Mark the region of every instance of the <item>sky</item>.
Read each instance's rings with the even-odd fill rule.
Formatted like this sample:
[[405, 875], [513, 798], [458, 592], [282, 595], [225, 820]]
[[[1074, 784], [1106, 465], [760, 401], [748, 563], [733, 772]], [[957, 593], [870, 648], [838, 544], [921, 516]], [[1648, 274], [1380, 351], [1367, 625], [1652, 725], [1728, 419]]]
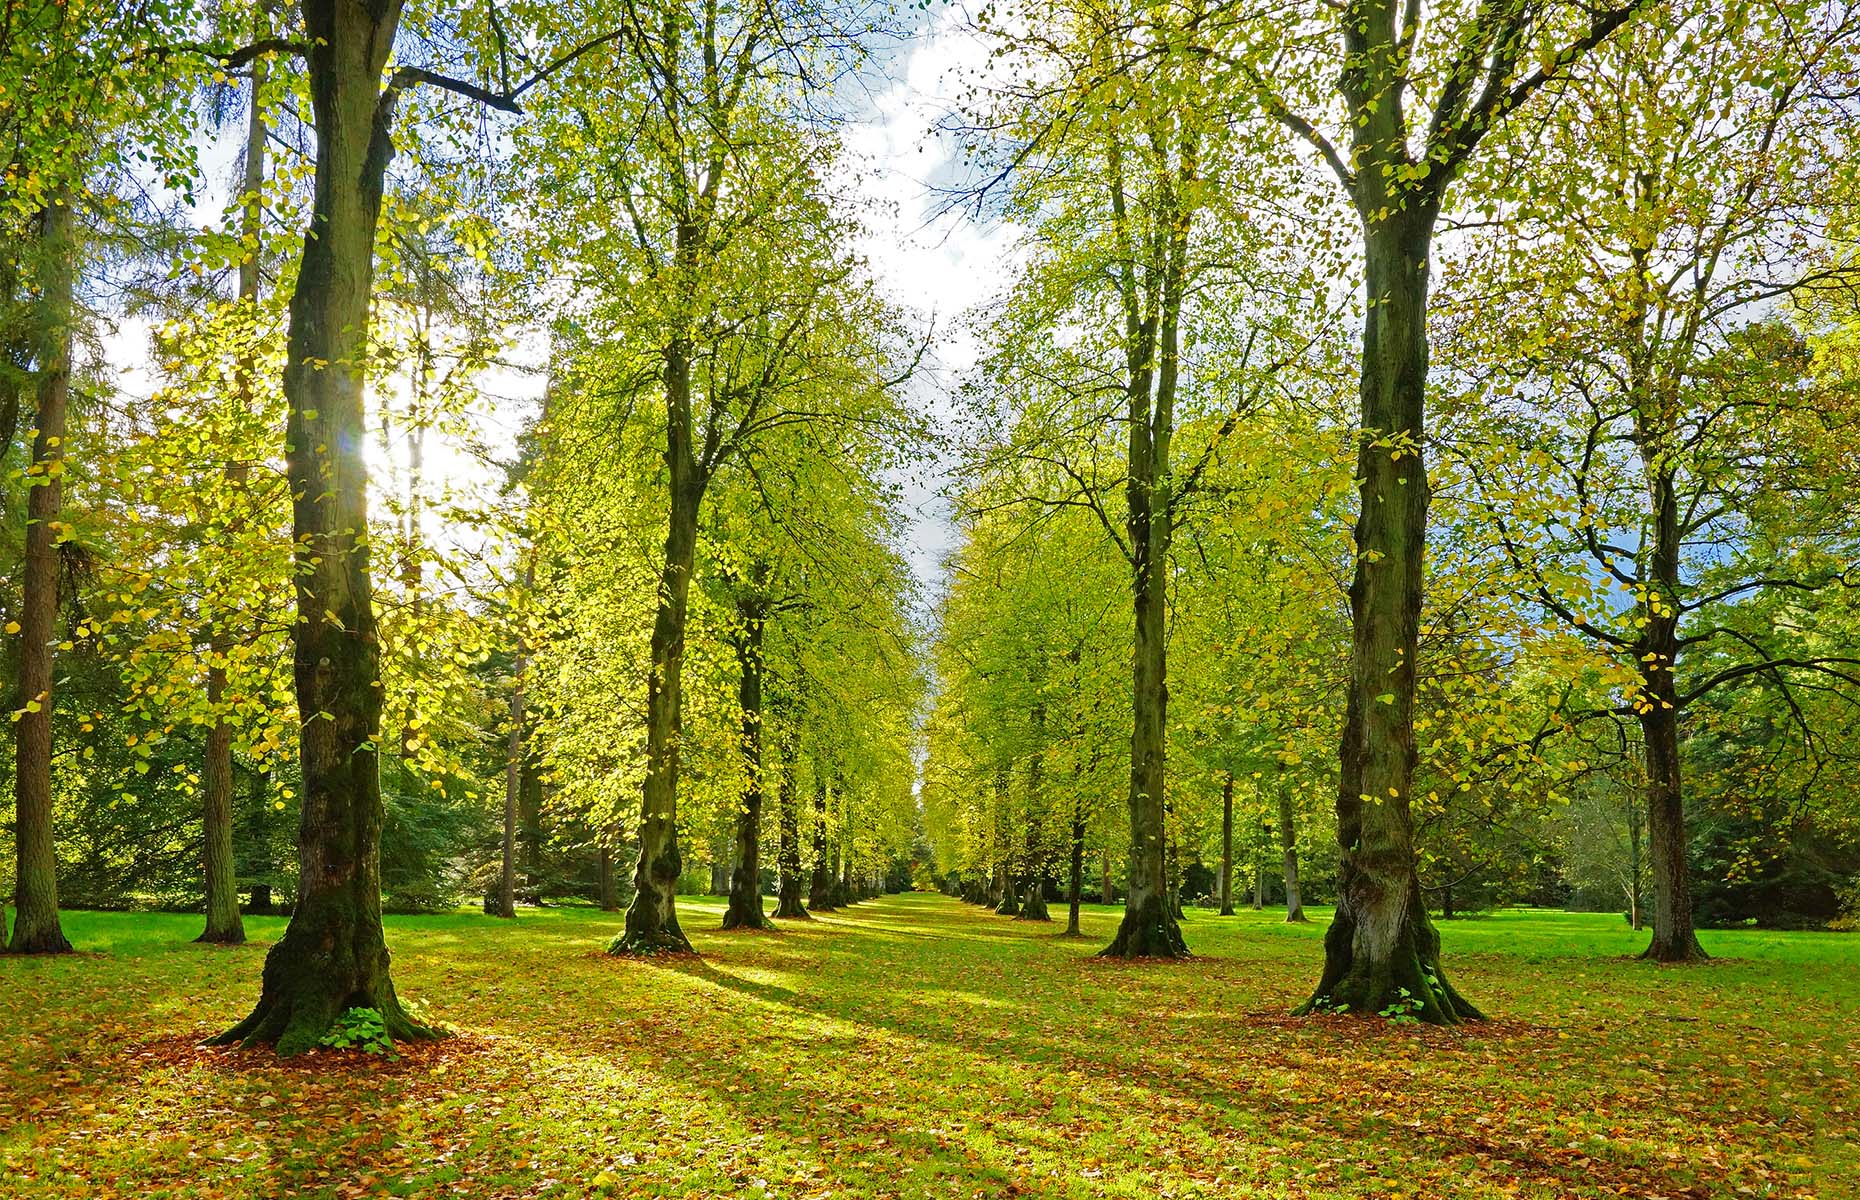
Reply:
[[[979, 348], [962, 323], [963, 313], [993, 297], [1003, 285], [1016, 231], [1001, 223], [987, 224], [962, 214], [939, 214], [934, 185], [955, 178], [955, 145], [936, 131], [937, 121], [953, 109], [960, 79], [984, 68], [987, 51], [966, 30], [970, 15], [962, 4], [939, 5], [925, 20], [917, 36], [880, 63], [869, 110], [847, 131], [845, 142], [856, 170], [850, 179], [870, 213], [860, 248], [889, 295], [932, 323], [936, 340], [926, 369], [912, 384], [914, 404], [944, 423], [954, 413], [952, 391], [977, 358]], [[911, 519], [905, 553], [926, 597], [934, 596], [941, 573], [941, 558], [955, 543], [947, 505], [938, 494], [947, 463], [938, 461], [902, 481]]]

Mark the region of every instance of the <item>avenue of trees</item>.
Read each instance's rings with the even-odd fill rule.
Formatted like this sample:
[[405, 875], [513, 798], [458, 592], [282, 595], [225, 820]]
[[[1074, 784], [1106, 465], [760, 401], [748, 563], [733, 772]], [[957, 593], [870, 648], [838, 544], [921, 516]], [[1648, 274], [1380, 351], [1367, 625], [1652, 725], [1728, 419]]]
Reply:
[[[1475, 1021], [1435, 920], [1514, 901], [1623, 911], [1662, 964], [1701, 959], [1700, 925], [1852, 923], [1860, 913], [1860, 13], [1842, 0], [1217, 4], [1018, 0], [965, 15], [839, 0], [405, 4], [397, 0], [21, 0], [0, 27], [0, 602], [10, 795], [0, 939], [13, 954], [69, 952], [59, 907], [167, 906], [203, 912], [202, 942], [243, 942], [242, 912], [289, 913], [231, 1041], [305, 1051], [358, 1008], [400, 1040], [433, 1034], [395, 993], [382, 912], [583, 901], [614, 913], [611, 955], [690, 953], [679, 897], [727, 895], [724, 927], [757, 934], [889, 890], [938, 887], [1018, 920], [1078, 922], [1083, 901], [1124, 906], [1108, 957], [1187, 956], [1197, 907], [1333, 907], [1306, 1010]], [[900, 218], [862, 200], [847, 125], [924, 21], [982, 47], [941, 124], [958, 169], [939, 196], [943, 220], [1005, 222], [1017, 235], [989, 302], [960, 317], [978, 361], [941, 369], [942, 325], [855, 249]], [[941, 477], [956, 538], [934, 590], [912, 576], [907, 480]]]

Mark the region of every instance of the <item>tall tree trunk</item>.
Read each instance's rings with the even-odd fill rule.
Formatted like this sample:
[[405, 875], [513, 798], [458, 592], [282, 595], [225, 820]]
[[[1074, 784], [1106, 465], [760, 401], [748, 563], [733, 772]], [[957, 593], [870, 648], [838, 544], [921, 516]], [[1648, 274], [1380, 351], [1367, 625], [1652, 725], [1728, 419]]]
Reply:
[[519, 656], [508, 705], [509, 730], [507, 736], [505, 793], [500, 876], [494, 915], [504, 918], [515, 918], [515, 881], [517, 870], [517, 838], [522, 780], [522, 765], [525, 754], [524, 728], [525, 706], [522, 677], [525, 665], [523, 658]]
[[1080, 922], [1082, 879], [1086, 826], [1081, 799], [1075, 789], [1073, 817], [1071, 827], [1069, 887], [1067, 896], [1068, 906], [1068, 920], [1066, 937], [1081, 936]]
[[523, 730], [524, 753], [519, 765], [518, 831], [522, 849], [522, 874], [535, 902], [541, 904], [545, 880], [542, 849], [545, 838], [542, 819], [543, 795], [543, 776], [536, 741], [536, 726], [533, 720]]
[[606, 912], [617, 911], [619, 907], [615, 879], [613, 849], [614, 832], [610, 829], [603, 832], [598, 839], [597, 881], [599, 907]]
[[29, 490], [17, 651], [18, 683], [15, 705], [16, 886], [14, 927], [7, 949], [12, 953], [64, 953], [72, 950], [59, 921], [54, 840], [52, 782], [54, 647], [60, 602], [60, 522], [67, 443], [67, 411], [74, 321], [75, 221], [68, 191], [56, 194], [40, 216], [40, 302], [34, 446], [26, 477]]
[[1234, 778], [1230, 770], [1223, 775], [1222, 796], [1223, 813], [1222, 826], [1222, 846], [1219, 915], [1227, 916], [1234, 915], [1232, 898], [1233, 848], [1233, 800]]
[[782, 726], [782, 774], [779, 789], [778, 848], [779, 883], [776, 919], [810, 919], [802, 903], [803, 880], [796, 773], [797, 748], [792, 724], [784, 719]]
[[1653, 897], [1653, 936], [1642, 958], [1663, 963], [1699, 962], [1708, 957], [1696, 937], [1690, 888], [1679, 737], [1676, 673], [1678, 652], [1678, 584], [1681, 541], [1679, 502], [1670, 465], [1667, 425], [1651, 395], [1639, 401], [1638, 443], [1643, 457], [1651, 464], [1649, 487], [1653, 519], [1652, 586], [1640, 607], [1645, 624], [1634, 651], [1642, 675], [1639, 719], [1644, 744], [1650, 865]]
[[1639, 933], [1643, 927], [1643, 866], [1642, 849], [1643, 829], [1639, 797], [1630, 795], [1628, 801], [1629, 827], [1629, 876], [1625, 890], [1629, 908], [1629, 917], [1632, 930]]
[[[232, 630], [217, 626], [210, 635], [206, 686], [208, 706], [215, 722], [207, 734], [203, 766], [203, 868], [205, 891], [205, 930], [195, 941], [216, 944], [243, 944], [246, 939], [240, 912], [233, 846], [233, 728], [225, 713], [227, 678], [225, 658], [233, 643]], [[267, 83], [269, 62], [261, 55], [250, 67], [252, 93], [245, 138], [245, 158], [240, 198], [242, 208], [241, 233], [248, 249], [239, 266], [238, 298], [256, 322], [261, 280], [261, 249], [263, 238], [263, 202], [268, 134], [261, 94]], [[240, 402], [249, 409], [256, 403], [256, 355], [251, 351], [241, 354], [236, 376]], [[232, 492], [243, 490], [248, 474], [248, 464], [237, 460], [226, 465], [223, 476]], [[256, 5], [254, 39], [269, 36], [268, 5]]]
[[[1674, 711], [1662, 708], [1656, 698], [1654, 708], [1641, 714], [1641, 724], [1646, 746], [1649, 847], [1653, 900], [1652, 941], [1641, 957], [1654, 961], [1670, 963], [1703, 961], [1707, 956], [1696, 936], [1691, 905], [1687, 843], [1682, 800], [1677, 717]], [[1662, 679], [1661, 686], [1670, 688], [1671, 684]]]
[[1028, 819], [1023, 861], [1025, 866], [1023, 896], [1017, 919], [1046, 922], [1051, 920], [1045, 893], [1047, 873], [1042, 833], [1044, 809], [1044, 755], [1043, 751], [1045, 712], [1043, 705], [1036, 705], [1030, 715], [1035, 738], [1027, 769], [1027, 809]]
[[1112, 858], [1110, 853], [1107, 849], [1102, 856], [1101, 865], [1101, 876], [1100, 903], [1108, 905], [1114, 903], [1114, 883]]
[[294, 675], [300, 714], [302, 786], [299, 890], [290, 925], [267, 957], [260, 1000], [252, 1013], [217, 1041], [269, 1042], [284, 1056], [313, 1048], [347, 1008], [375, 1008], [392, 1038], [434, 1036], [405, 1013], [395, 996], [380, 915], [379, 846], [382, 812], [377, 745], [382, 701], [369, 554], [363, 389], [377, 225], [397, 95], [379, 86], [402, 12], [399, 0], [303, 0], [307, 63], [317, 148], [312, 216], [292, 303], [284, 388], [288, 404], [287, 467], [292, 492], [298, 619], [294, 631]]
[[1179, 844], [1171, 833], [1168, 843], [1167, 860], [1167, 899], [1168, 909], [1172, 916], [1179, 921], [1185, 917], [1182, 895], [1182, 872]]
[[1296, 814], [1291, 795], [1285, 784], [1284, 771], [1281, 766], [1278, 782], [1278, 804], [1280, 831], [1280, 841], [1283, 857], [1283, 877], [1286, 900], [1286, 923], [1305, 923], [1309, 920], [1303, 912], [1299, 882], [1296, 823]]
[[807, 907], [812, 911], [830, 911], [835, 907], [832, 895], [833, 882], [828, 847], [828, 786], [825, 765], [816, 761], [815, 772], [814, 822], [812, 837], [813, 863]]
[[[1128, 958], [1188, 956], [1165, 868], [1166, 727], [1168, 694], [1166, 665], [1167, 593], [1174, 506], [1170, 460], [1174, 404], [1180, 352], [1178, 325], [1184, 276], [1188, 222], [1180, 220], [1168, 239], [1169, 262], [1151, 264], [1163, 274], [1162, 293], [1155, 315], [1146, 315], [1134, 278], [1127, 270], [1119, 287], [1123, 295], [1127, 435], [1126, 530], [1131, 568], [1133, 621], [1131, 770], [1127, 799], [1130, 821], [1130, 853], [1124, 918], [1103, 956]], [[1114, 224], [1128, 237], [1120, 149], [1112, 142]]]
[[697, 467], [692, 442], [690, 347], [677, 341], [665, 353], [663, 378], [668, 407], [666, 460], [670, 481], [670, 513], [653, 631], [647, 710], [647, 771], [643, 787], [639, 858], [635, 872], [636, 893], [627, 911], [625, 929], [608, 947], [611, 954], [652, 954], [665, 951], [692, 952], [678, 921], [675, 906], [677, 884], [683, 866], [678, 846], [676, 812], [682, 725], [682, 667], [690, 581], [694, 566], [699, 513], [705, 483]]
[[1409, 803], [1415, 762], [1413, 712], [1429, 484], [1422, 456], [1428, 355], [1426, 320], [1432, 235], [1438, 202], [1413, 192], [1391, 198], [1374, 162], [1359, 169], [1359, 211], [1363, 214], [1367, 303], [1360, 386], [1363, 425], [1357, 471], [1361, 491], [1352, 586], [1352, 671], [1341, 750], [1336, 832], [1341, 850], [1337, 912], [1326, 935], [1326, 965], [1315, 993], [1300, 1011], [1341, 1009], [1373, 1015], [1405, 999], [1419, 1006], [1412, 1014], [1431, 1023], [1448, 1024], [1480, 1016], [1452, 987], [1439, 966], [1439, 938], [1420, 895]]
[[723, 929], [773, 929], [763, 909], [760, 887], [760, 835], [763, 765], [762, 745], [763, 701], [762, 695], [764, 611], [758, 602], [738, 605], [744, 628], [735, 642], [740, 673], [739, 696], [741, 715], [740, 742], [745, 778], [736, 824], [736, 865], [727, 909], [723, 921]]

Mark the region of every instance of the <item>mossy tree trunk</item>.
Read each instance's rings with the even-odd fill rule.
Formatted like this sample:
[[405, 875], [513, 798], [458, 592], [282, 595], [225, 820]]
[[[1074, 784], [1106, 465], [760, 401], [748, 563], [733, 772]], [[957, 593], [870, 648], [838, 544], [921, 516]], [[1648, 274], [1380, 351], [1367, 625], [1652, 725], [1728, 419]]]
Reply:
[[676, 889], [683, 865], [678, 843], [676, 809], [681, 753], [683, 656], [691, 575], [694, 568], [700, 507], [706, 480], [699, 467], [693, 444], [690, 346], [680, 339], [665, 350], [662, 377], [668, 407], [666, 460], [669, 476], [670, 509], [650, 651], [651, 666], [647, 700], [647, 770], [643, 787], [639, 856], [635, 871], [635, 894], [626, 914], [624, 931], [608, 945], [610, 954], [648, 954], [692, 951], [680, 927], [676, 912]]
[[1432, 242], [1443, 195], [1485, 136], [1549, 81], [1567, 77], [1569, 68], [1633, 18], [1647, 0], [1591, 9], [1587, 26], [1561, 45], [1546, 40], [1559, 26], [1537, 5], [1484, 6], [1435, 33], [1453, 48], [1438, 66], [1432, 111], [1409, 123], [1416, 9], [1387, 0], [1343, 0], [1336, 8], [1347, 145], [1333, 145], [1313, 122], [1278, 105], [1276, 117], [1316, 148], [1347, 191], [1362, 224], [1366, 311], [1360, 368], [1359, 514], [1354, 537], [1351, 677], [1339, 758], [1337, 833], [1341, 851], [1337, 911], [1327, 935], [1324, 973], [1303, 1011], [1346, 1005], [1370, 1013], [1419, 998], [1419, 1019], [1447, 1024], [1479, 1015], [1447, 982], [1438, 963], [1439, 940], [1420, 899], [1409, 808], [1415, 758], [1413, 714], [1428, 504], [1425, 416], [1429, 344], [1426, 324]]
[[1017, 917], [1020, 912], [1019, 882], [1016, 876], [1011, 870], [1004, 868], [1002, 872], [1001, 897], [995, 907], [997, 915]]
[[303, 0], [307, 65], [317, 147], [312, 217], [291, 306], [284, 388], [288, 404], [287, 467], [292, 491], [298, 614], [294, 634], [294, 677], [303, 724], [299, 748], [303, 782], [298, 899], [285, 934], [267, 955], [259, 1005], [217, 1042], [273, 1043], [284, 1056], [313, 1048], [347, 1008], [377, 1009], [390, 1036], [404, 1040], [434, 1035], [405, 1014], [395, 995], [380, 915], [379, 844], [382, 814], [377, 747], [382, 701], [369, 557], [363, 382], [372, 292], [374, 243], [398, 91], [380, 85], [399, 22], [400, 4], [391, 0]]
[[1431, 244], [1438, 203], [1430, 193], [1392, 198], [1378, 194], [1375, 208], [1359, 200], [1363, 212], [1368, 310], [1364, 328], [1360, 394], [1363, 426], [1357, 467], [1361, 508], [1355, 531], [1355, 570], [1350, 592], [1353, 625], [1352, 672], [1341, 751], [1336, 833], [1341, 852], [1337, 910], [1326, 936], [1326, 963], [1318, 987], [1300, 1011], [1344, 1009], [1373, 1015], [1398, 1005], [1424, 1021], [1446, 1024], [1480, 1016], [1452, 987], [1439, 966], [1439, 940], [1420, 894], [1409, 804], [1416, 754], [1412, 721], [1428, 498], [1423, 420], [1428, 356], [1426, 321]]
[[15, 914], [8, 952], [21, 954], [66, 953], [73, 949], [62, 931], [58, 909], [52, 787], [54, 648], [60, 601], [60, 555], [63, 476], [65, 472], [75, 279], [75, 220], [69, 193], [55, 193], [41, 214], [38, 248], [39, 298], [35, 427], [32, 460], [25, 473], [28, 492], [19, 631], [14, 656], [18, 671], [14, 720], [16, 825]]
[[767, 606], [757, 598], [739, 602], [737, 614], [742, 627], [734, 639], [739, 668], [740, 745], [745, 776], [736, 822], [736, 863], [723, 925], [724, 929], [769, 929], [773, 927], [763, 910], [760, 883], [760, 834], [763, 792], [763, 635]]

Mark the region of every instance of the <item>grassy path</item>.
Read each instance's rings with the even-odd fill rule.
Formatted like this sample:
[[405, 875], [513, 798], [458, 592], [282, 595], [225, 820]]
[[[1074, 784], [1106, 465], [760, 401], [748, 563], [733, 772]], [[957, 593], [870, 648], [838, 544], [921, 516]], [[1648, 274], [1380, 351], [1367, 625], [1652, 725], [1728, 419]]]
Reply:
[[[514, 924], [468, 915], [390, 920], [398, 986], [462, 1036], [387, 1063], [199, 1050], [194, 1042], [240, 1017], [255, 995], [263, 948], [190, 946], [197, 917], [73, 913], [66, 927], [86, 956], [0, 964], [0, 1196], [283, 1196], [1274, 1197], [1857, 1196], [1860, 1185], [1860, 936], [1708, 934], [1707, 948], [1732, 960], [1669, 971], [1623, 960], [1642, 943], [1617, 918], [1517, 912], [1448, 927], [1448, 955], [1463, 992], [1503, 1019], [1469, 1032], [1420, 1030], [1341, 1018], [1301, 1021], [1284, 1016], [1314, 979], [1321, 927], [1283, 927], [1272, 913], [1192, 917], [1186, 931], [1198, 958], [1181, 965], [1116, 966], [1090, 957], [1115, 928], [1112, 909], [1088, 908], [1086, 940], [1068, 941], [935, 895], [876, 900], [773, 936], [716, 933], [721, 903], [683, 905], [703, 958], [644, 965], [598, 953], [616, 918], [584, 910], [525, 911]], [[283, 922], [253, 919], [253, 937], [269, 942]]]

